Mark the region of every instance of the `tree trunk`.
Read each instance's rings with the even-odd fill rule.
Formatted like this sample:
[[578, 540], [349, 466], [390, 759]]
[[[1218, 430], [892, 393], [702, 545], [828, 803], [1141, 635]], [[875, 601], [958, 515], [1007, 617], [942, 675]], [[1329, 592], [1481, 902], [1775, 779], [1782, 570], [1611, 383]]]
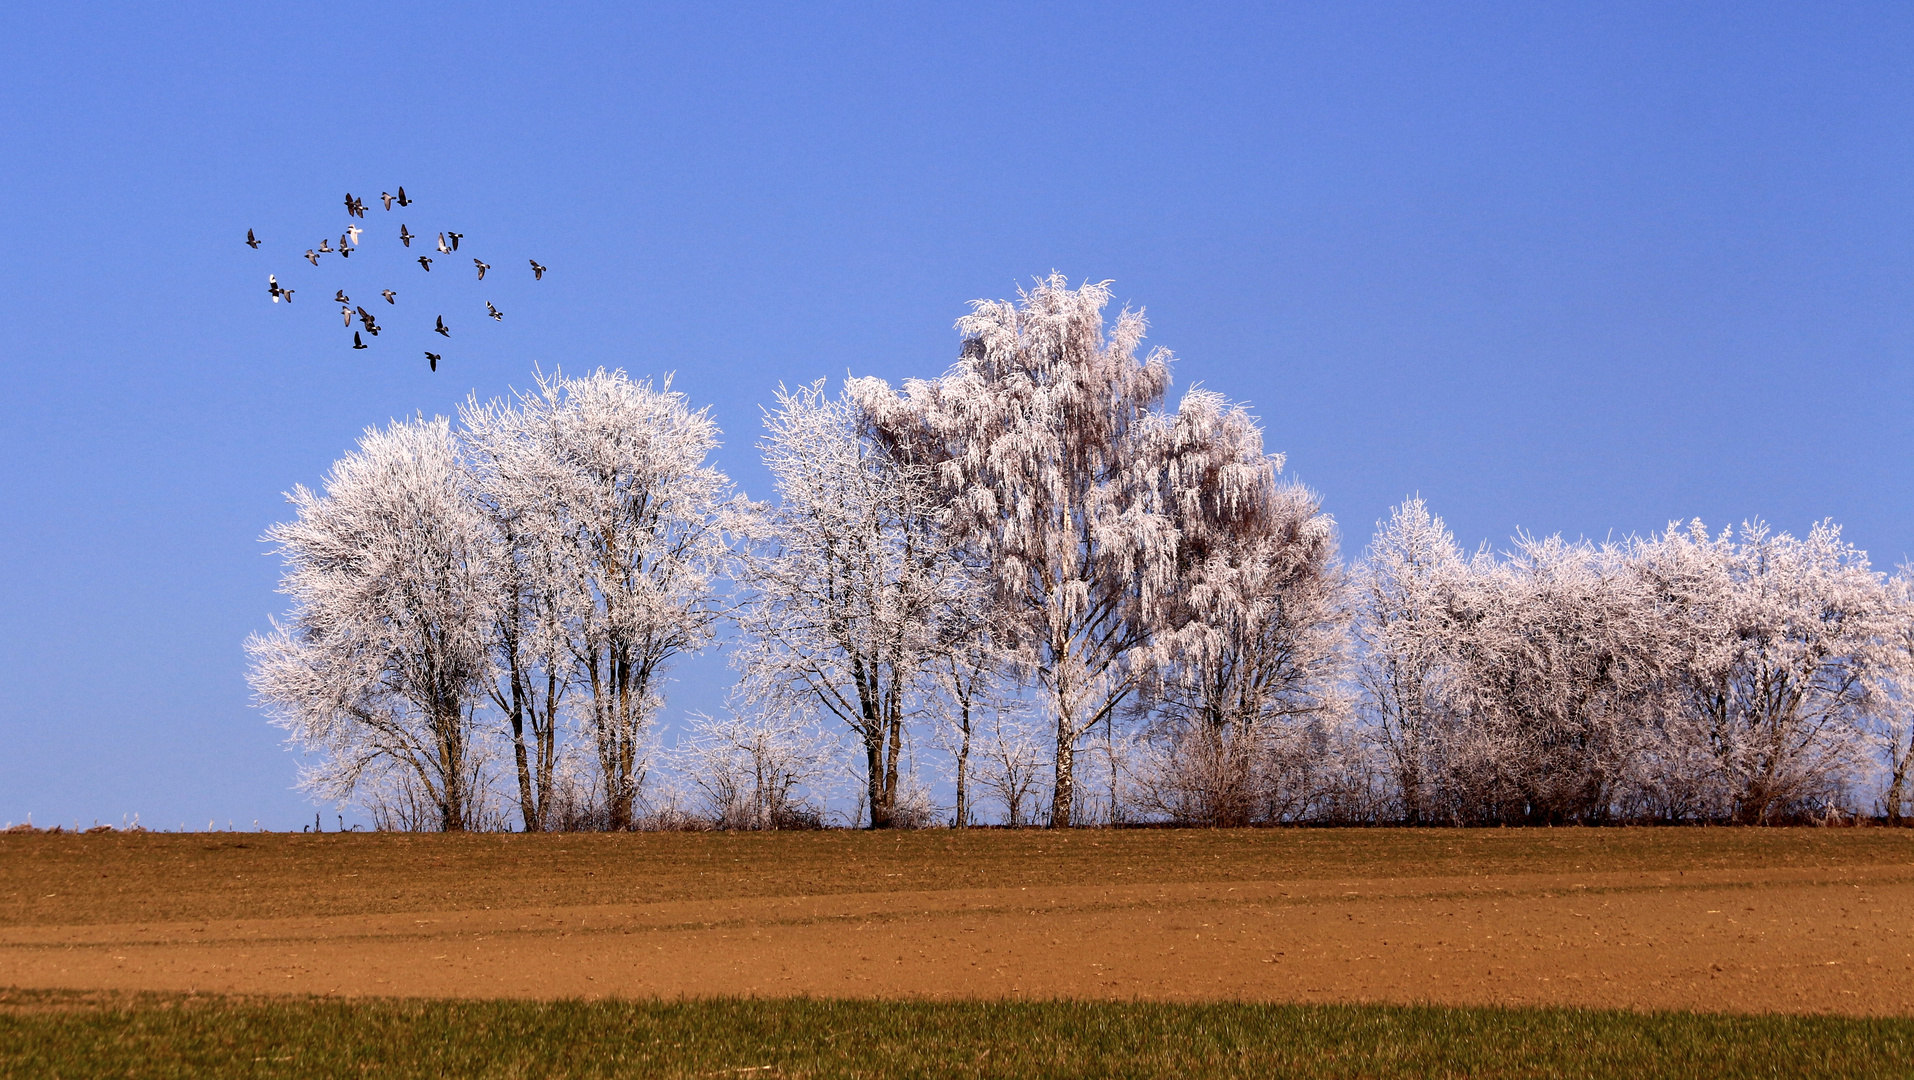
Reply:
[[1895, 747], [1890, 743], [1891, 763], [1891, 772], [1884, 796], [1884, 807], [1888, 824], [1897, 826], [1902, 824], [1910, 764], [1914, 764], [1914, 735], [1910, 735], [1910, 740], [1904, 752], [1894, 754]]
[[1074, 767], [1076, 752], [1076, 742], [1073, 727], [1067, 719], [1060, 718], [1057, 725], [1056, 754], [1054, 764], [1053, 802], [1050, 827], [1058, 829], [1071, 827], [1073, 823], [1074, 781]]
[[881, 742], [866, 742], [868, 788], [870, 813], [870, 828], [874, 830], [891, 828], [893, 822], [893, 806], [884, 789], [883, 747]]
[[448, 718], [442, 708], [436, 722], [439, 732], [439, 748], [442, 773], [439, 805], [442, 832], [460, 832], [465, 830], [466, 794], [463, 790], [463, 751], [458, 729], [458, 716], [456, 708]]
[[[537, 811], [532, 775], [523, 730], [525, 709], [522, 678], [516, 669], [511, 672], [512, 698], [510, 718], [519, 790], [522, 828], [526, 832], [541, 831], [542, 821]], [[534, 718], [534, 734], [536, 738], [536, 722]]]
[[963, 708], [960, 732], [960, 745], [956, 758], [955, 818], [952, 827], [962, 829], [968, 826], [967, 765], [970, 748], [971, 726], [970, 711], [967, 702]]

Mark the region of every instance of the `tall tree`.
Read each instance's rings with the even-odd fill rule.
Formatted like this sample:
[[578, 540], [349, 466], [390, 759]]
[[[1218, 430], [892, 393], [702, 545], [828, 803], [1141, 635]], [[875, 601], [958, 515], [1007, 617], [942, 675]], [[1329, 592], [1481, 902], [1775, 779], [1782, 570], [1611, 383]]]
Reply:
[[1417, 496], [1402, 503], [1379, 528], [1356, 575], [1358, 615], [1355, 625], [1362, 652], [1357, 675], [1365, 706], [1391, 762], [1402, 815], [1409, 825], [1423, 823], [1436, 811], [1436, 778], [1445, 710], [1442, 689], [1447, 594], [1464, 570], [1464, 561], [1444, 523]]
[[596, 753], [607, 828], [624, 829], [632, 826], [649, 730], [660, 702], [661, 674], [675, 657], [706, 644], [719, 613], [714, 577], [728, 553], [720, 521], [731, 486], [723, 473], [706, 463], [719, 432], [706, 411], [692, 409], [681, 394], [600, 369], [583, 377], [539, 376], [536, 389], [496, 407], [467, 406], [463, 418], [485, 455], [489, 497], [540, 556], [528, 566], [541, 577], [534, 588], [551, 599], [556, 627], [570, 660]]
[[1914, 779], [1914, 566], [1904, 566], [1887, 584], [1881, 658], [1870, 680], [1869, 710], [1874, 722], [1872, 732], [1886, 762], [1886, 775], [1882, 792], [1882, 803], [1888, 823], [1898, 825], [1904, 821]]
[[1800, 539], [1757, 523], [1711, 537], [1698, 521], [1686, 532], [1674, 528], [1639, 545], [1637, 565], [1660, 599], [1659, 617], [1673, 630], [1679, 645], [1670, 660], [1670, 685], [1680, 708], [1693, 717], [1728, 785], [1728, 817], [1752, 824], [1817, 813], [1835, 804], [1858, 763], [1870, 687], [1882, 642], [1890, 636], [1889, 606], [1881, 578], [1870, 569], [1865, 554], [1843, 540], [1838, 526], [1823, 521]]
[[1308, 812], [1315, 794], [1306, 774], [1318, 772], [1321, 726], [1339, 720], [1343, 701], [1337, 687], [1348, 629], [1332, 519], [1321, 511], [1318, 496], [1299, 485], [1275, 488], [1225, 521], [1226, 528], [1186, 526], [1182, 628], [1154, 699], [1154, 736], [1166, 743], [1146, 786], [1156, 807], [1176, 820], [1211, 825], [1238, 825]]
[[299, 747], [319, 753], [321, 762], [304, 777], [307, 788], [325, 797], [347, 799], [369, 781], [395, 783], [402, 802], [430, 806], [436, 820], [404, 823], [453, 831], [476, 827], [484, 810], [473, 714], [483, 701], [492, 595], [485, 580], [487, 552], [494, 542], [485, 518], [469, 495], [446, 419], [401, 422], [365, 433], [355, 451], [334, 465], [318, 494], [300, 485], [289, 496], [297, 517], [266, 532], [287, 564], [280, 590], [293, 598], [288, 622], [247, 640], [251, 686]]
[[758, 706], [776, 713], [819, 712], [847, 725], [859, 741], [863, 756], [871, 828], [889, 828], [896, 820], [908, 721], [926, 692], [931, 660], [942, 652], [951, 619], [972, 593], [969, 578], [942, 528], [939, 502], [922, 466], [899, 460], [860, 433], [857, 409], [847, 397], [828, 398], [822, 381], [792, 391], [778, 390], [778, 408], [766, 417], [767, 438], [761, 445], [779, 499], [775, 505], [759, 507], [736, 526], [752, 539], [739, 556], [743, 595], [737, 615], [746, 637], [733, 660], [744, 672], [743, 690]]
[[491, 642], [495, 657], [494, 676], [486, 685], [492, 702], [505, 714], [512, 740], [521, 818], [525, 831], [542, 831], [551, 825], [557, 776], [558, 737], [564, 701], [573, 684], [572, 659], [567, 644], [558, 550], [549, 542], [553, 530], [543, 527], [548, 504], [528, 498], [517, 456], [538, 451], [524, 430], [523, 417], [509, 402], [478, 403], [474, 397], [463, 410], [465, 445], [475, 499], [489, 518], [497, 541], [490, 553], [488, 579], [494, 594]]
[[1208, 469], [1180, 469], [1178, 458], [1208, 448], [1158, 410], [1170, 383], [1170, 355], [1162, 349], [1137, 357], [1146, 324], [1141, 312], [1123, 310], [1106, 336], [1103, 312], [1111, 297], [1107, 281], [1073, 288], [1054, 274], [1013, 301], [976, 301], [957, 326], [964, 339], [960, 360], [939, 380], [907, 380], [900, 396], [878, 379], [855, 380], [850, 389], [894, 454], [929, 466], [951, 509], [951, 526], [989, 570], [989, 585], [1012, 654], [1043, 690], [1055, 730], [1051, 825], [1073, 824], [1077, 756], [1084, 734], [1108, 719], [1150, 678], [1177, 578], [1178, 530], [1174, 508], [1187, 500], [1230, 505], [1266, 482], [1271, 463], [1264, 459], [1223, 461]]

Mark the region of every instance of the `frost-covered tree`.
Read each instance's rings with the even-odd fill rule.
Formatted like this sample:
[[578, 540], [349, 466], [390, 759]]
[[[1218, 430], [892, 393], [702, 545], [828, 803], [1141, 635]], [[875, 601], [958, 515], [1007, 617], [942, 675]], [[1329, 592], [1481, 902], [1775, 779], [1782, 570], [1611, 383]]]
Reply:
[[950, 757], [950, 777], [954, 784], [953, 828], [965, 828], [973, 822], [975, 807], [972, 758], [973, 746], [982, 733], [978, 725], [988, 712], [1005, 706], [1007, 692], [1012, 690], [1007, 676], [1013, 666], [988, 628], [989, 609], [960, 604], [949, 606], [945, 632], [939, 634], [939, 645], [928, 666], [932, 681], [931, 708], [940, 713], [939, 737]]
[[1873, 722], [1871, 732], [1887, 769], [1882, 789], [1882, 807], [1889, 823], [1899, 825], [1905, 820], [1914, 782], [1914, 566], [1905, 566], [1886, 585], [1880, 658], [1870, 679], [1869, 713]]
[[[728, 554], [720, 521], [731, 488], [725, 475], [706, 462], [719, 432], [706, 411], [692, 409], [681, 394], [602, 369], [581, 377], [539, 376], [536, 389], [490, 406], [469, 405], [463, 415], [484, 466], [482, 484], [495, 513], [512, 522], [514, 542], [526, 544], [537, 556], [513, 564], [528, 575], [534, 620], [562, 643], [599, 765], [608, 828], [631, 827], [650, 726], [661, 701], [662, 674], [673, 659], [708, 642], [720, 610], [715, 578]], [[527, 654], [533, 675], [557, 650], [540, 647]], [[546, 709], [558, 685], [546, 668]]]
[[1381, 524], [1356, 575], [1356, 632], [1363, 652], [1357, 674], [1362, 700], [1391, 764], [1404, 820], [1414, 825], [1437, 816], [1437, 775], [1441, 769], [1442, 730], [1447, 714], [1443, 688], [1447, 595], [1466, 571], [1465, 561], [1445, 525], [1418, 496], [1404, 502]]
[[356, 450], [334, 465], [318, 494], [300, 485], [289, 496], [297, 517], [266, 532], [287, 566], [280, 588], [293, 602], [286, 622], [247, 640], [252, 689], [297, 746], [320, 757], [303, 778], [307, 789], [323, 797], [346, 800], [367, 785], [393, 784], [400, 802], [429, 807], [437, 821], [410, 821], [452, 832], [478, 826], [485, 807], [474, 714], [484, 700], [493, 594], [486, 580], [488, 552], [494, 542], [487, 520], [470, 496], [446, 419], [399, 422], [363, 435]]
[[559, 777], [560, 731], [564, 704], [573, 676], [559, 558], [544, 517], [550, 508], [526, 495], [528, 486], [514, 478], [524, 471], [521, 455], [537, 451], [525, 430], [523, 414], [504, 401], [481, 404], [473, 399], [462, 412], [466, 425], [463, 439], [474, 498], [490, 519], [495, 543], [489, 553], [487, 578], [494, 595], [491, 641], [495, 671], [487, 687], [490, 698], [507, 720], [513, 745], [522, 825], [527, 832], [551, 828], [561, 800], [569, 805], [574, 784]]
[[757, 707], [779, 715], [819, 713], [848, 726], [862, 748], [870, 827], [893, 827], [906, 774], [907, 723], [931, 688], [933, 662], [952, 658], [952, 629], [975, 590], [942, 525], [944, 512], [922, 466], [898, 459], [860, 432], [858, 408], [846, 396], [827, 397], [822, 381], [790, 391], [780, 388], [761, 448], [775, 486], [777, 503], [757, 509], [736, 526], [751, 537], [738, 560], [743, 596], [736, 613], [745, 637], [732, 661], [742, 670], [745, 696]]
[[[1125, 309], [1106, 333], [1107, 282], [1073, 288], [1054, 274], [1013, 301], [976, 301], [956, 326], [965, 339], [959, 361], [939, 380], [908, 380], [898, 395], [878, 379], [855, 380], [850, 389], [894, 454], [929, 466], [951, 510], [950, 527], [987, 569], [991, 600], [1017, 665], [1041, 688], [1055, 730], [1051, 825], [1072, 825], [1079, 743], [1092, 728], [1109, 720], [1153, 677], [1177, 582], [1178, 512], [1187, 504], [1229, 506], [1268, 479], [1269, 461], [1216, 458], [1215, 467], [1178, 468], [1176, 457], [1195, 449], [1208, 453], [1203, 434], [1158, 411], [1168, 387], [1170, 355], [1162, 349], [1136, 356], [1146, 325], [1141, 313]], [[1186, 486], [1197, 476], [1208, 486], [1200, 492]]]
[[1005, 824], [1015, 828], [1032, 824], [1032, 807], [1040, 805], [1044, 772], [1052, 766], [1043, 750], [1045, 741], [1034, 738], [1015, 707], [992, 709], [990, 729], [979, 732], [979, 759], [975, 774], [979, 788], [996, 799], [1005, 809]]
[[1406, 818], [1463, 823], [1589, 821], [1628, 818], [1759, 823], [1815, 816], [1843, 804], [1869, 741], [1896, 727], [1892, 604], [1879, 574], [1826, 523], [1799, 540], [1757, 524], [1712, 536], [1699, 525], [1624, 543], [1600, 545], [1521, 536], [1508, 554], [1462, 558], [1438, 520], [1418, 500], [1407, 503], [1382, 527], [1361, 570], [1361, 683], [1376, 734], [1391, 756]]
[[1800, 540], [1757, 523], [1711, 537], [1698, 521], [1685, 532], [1676, 528], [1641, 543], [1636, 556], [1639, 569], [1659, 597], [1658, 616], [1675, 637], [1669, 686], [1679, 709], [1691, 719], [1726, 783], [1724, 815], [1735, 821], [1753, 824], [1818, 812], [1837, 803], [1857, 767], [1871, 675], [1887, 628], [1885, 592], [1863, 553], [1844, 541], [1837, 526], [1823, 521]]
[[1622, 795], [1664, 667], [1663, 627], [1651, 593], [1642, 589], [1623, 548], [1522, 535], [1505, 558], [1479, 557], [1448, 593], [1442, 638], [1451, 666], [1449, 710], [1456, 723], [1445, 756], [1449, 809], [1461, 821], [1540, 824], [1607, 821]]
[[702, 797], [709, 822], [720, 828], [760, 830], [821, 827], [823, 812], [812, 790], [831, 772], [833, 759], [842, 751], [834, 739], [808, 718], [791, 715], [761, 714], [751, 717], [729, 712], [723, 718], [696, 715], [675, 756], [682, 772]]
[[1311, 778], [1323, 762], [1329, 727], [1340, 726], [1345, 710], [1339, 686], [1347, 623], [1333, 521], [1321, 511], [1318, 496], [1301, 486], [1272, 486], [1231, 515], [1206, 514], [1210, 527], [1187, 524], [1180, 601], [1183, 608], [1173, 654], [1154, 696], [1151, 736], [1155, 746], [1143, 787], [1152, 808], [1178, 821], [1219, 826], [1306, 816], [1315, 810]]

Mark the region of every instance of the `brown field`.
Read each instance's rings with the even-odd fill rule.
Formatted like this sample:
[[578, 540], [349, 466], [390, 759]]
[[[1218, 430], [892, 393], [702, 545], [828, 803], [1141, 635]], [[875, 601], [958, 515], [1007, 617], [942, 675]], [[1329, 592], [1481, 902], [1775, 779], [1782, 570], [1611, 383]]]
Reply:
[[1914, 1016], [1914, 830], [1561, 829], [1557, 830], [1300, 830], [556, 835], [0, 834], [0, 987], [448, 997], [769, 996], [1122, 999], [1548, 1005]]

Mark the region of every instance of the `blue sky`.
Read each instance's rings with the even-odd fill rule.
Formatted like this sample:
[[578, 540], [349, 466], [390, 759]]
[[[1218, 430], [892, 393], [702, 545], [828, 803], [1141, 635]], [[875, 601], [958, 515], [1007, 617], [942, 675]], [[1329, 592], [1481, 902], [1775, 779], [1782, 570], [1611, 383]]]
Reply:
[[[1150, 313], [1153, 342], [1176, 351], [1178, 388], [1198, 382], [1254, 405], [1294, 475], [1321, 489], [1353, 556], [1394, 501], [1420, 491], [1470, 545], [1525, 530], [1605, 537], [1697, 516], [1719, 525], [1758, 515], [1791, 532], [1830, 516], [1884, 568], [1914, 556], [1914, 79], [1914, 9], [1904, 5], [1358, 5], [968, 6], [572, 5], [557, 13], [491, 6], [45, 5], [13, 7], [0, 46], [0, 187], [11, 201], [0, 288], [0, 456], [0, 820], [295, 826], [313, 810], [291, 787], [294, 762], [248, 699], [240, 641], [283, 606], [259, 535], [367, 426], [527, 385], [533, 364], [667, 374], [727, 430], [721, 462], [751, 493], [766, 491], [751, 445], [775, 384], [843, 374], [934, 375], [952, 360], [963, 306], [1050, 271], [1103, 280]], [[388, 214], [373, 201], [364, 256], [311, 268], [297, 254], [346, 226], [340, 198], [404, 186], [418, 205]], [[328, 297], [342, 286], [361, 304], [389, 281], [401, 292], [371, 350], [352, 352]], [[415, 231], [462, 230], [462, 253], [427, 277], [390, 238], [402, 218]], [[728, 680], [721, 657], [684, 664], [671, 708], [715, 708]], [[300, 290], [292, 307], [267, 302], [267, 272]], [[455, 325], [454, 339], [429, 338], [427, 304]], [[467, 253], [499, 266], [479, 285]], [[533, 284], [526, 257], [553, 268]]]

